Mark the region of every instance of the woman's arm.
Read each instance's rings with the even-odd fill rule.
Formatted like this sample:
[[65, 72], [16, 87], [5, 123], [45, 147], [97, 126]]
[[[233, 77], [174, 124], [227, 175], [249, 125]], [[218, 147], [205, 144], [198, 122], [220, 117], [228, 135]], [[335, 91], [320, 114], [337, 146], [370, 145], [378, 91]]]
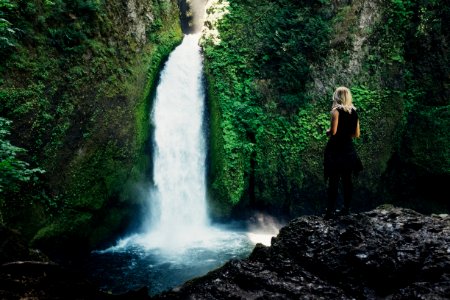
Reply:
[[360, 127], [359, 118], [357, 121], [357, 124], [355, 132], [355, 133], [351, 136], [355, 138], [359, 138], [360, 136]]
[[337, 131], [339, 117], [339, 113], [337, 109], [335, 109], [332, 111], [331, 122], [330, 129], [327, 130], [327, 135], [330, 136], [335, 135]]

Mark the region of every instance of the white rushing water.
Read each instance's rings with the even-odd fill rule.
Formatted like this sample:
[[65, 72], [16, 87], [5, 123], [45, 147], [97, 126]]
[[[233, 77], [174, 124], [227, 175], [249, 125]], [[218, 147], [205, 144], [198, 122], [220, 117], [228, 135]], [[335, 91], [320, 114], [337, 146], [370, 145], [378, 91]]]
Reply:
[[182, 43], [171, 53], [161, 74], [161, 78], [156, 93], [152, 114], [152, 120], [154, 127], [154, 166], [153, 170], [154, 186], [148, 195], [150, 209], [148, 227], [144, 234], [137, 234], [120, 241], [117, 245], [105, 251], [126, 250], [128, 246], [140, 246], [147, 250], [154, 250], [161, 255], [183, 257], [178, 254], [201, 249], [211, 251], [224, 251], [232, 253], [241, 247], [248, 248], [248, 244], [260, 242], [270, 245], [270, 240], [278, 231], [267, 225], [267, 218], [263, 222], [258, 220], [258, 228], [250, 228], [251, 232], [228, 230], [209, 225], [206, 194], [206, 154], [205, 131], [203, 127], [205, 95], [204, 95], [202, 58], [198, 42], [200, 34], [185, 35]]
[[158, 86], [152, 115], [155, 128], [154, 144], [155, 142], [154, 167], [153, 172], [155, 187], [150, 196], [152, 216], [151, 230], [153, 234], [152, 238], [164, 243], [174, 244], [189, 238], [189, 233], [201, 231], [208, 227], [206, 196], [205, 168], [206, 152], [203, 123], [204, 115], [204, 99], [202, 59], [198, 44], [199, 34], [185, 36], [181, 45], [172, 52], [161, 75], [161, 80]]
[[148, 226], [145, 234], [137, 234], [118, 242], [116, 246], [104, 251], [121, 251], [130, 246], [138, 246], [167, 257], [185, 259], [179, 254], [195, 251], [221, 251], [232, 253], [241, 248], [248, 248], [250, 244], [258, 242], [270, 243], [270, 238], [277, 233], [264, 231], [247, 232], [228, 230], [211, 226], [208, 218], [206, 192], [206, 148], [204, 126], [204, 97], [202, 58], [198, 42], [200, 34], [185, 35], [182, 43], [171, 53], [161, 74], [160, 82], [157, 88], [152, 117], [154, 128], [154, 167], [153, 171], [154, 185], [148, 195], [150, 209]]
[[101, 284], [101, 289], [115, 293], [121, 293], [147, 286], [151, 295], [176, 286], [188, 280], [206, 273], [220, 266], [230, 259], [246, 257], [257, 242], [268, 244], [272, 236], [279, 231], [273, 220], [262, 215], [256, 215], [254, 225], [247, 229], [237, 226], [219, 227], [211, 225], [208, 218], [206, 192], [206, 146], [203, 121], [204, 117], [204, 91], [202, 73], [202, 59], [198, 43], [199, 35], [185, 35], [183, 42], [171, 54], [161, 74], [161, 79], [157, 88], [152, 117], [154, 128], [154, 167], [153, 171], [154, 187], [148, 192], [149, 210], [149, 220], [143, 233], [135, 234], [119, 241], [116, 245], [105, 250], [93, 252], [88, 268], [92, 278]]
[[160, 82], [157, 88], [152, 114], [152, 120], [154, 127], [154, 167], [153, 171], [154, 185], [148, 195], [150, 209], [147, 233], [134, 235], [119, 242], [118, 245], [107, 250], [120, 251], [128, 247], [137, 245], [166, 257], [187, 259], [179, 254], [192, 255], [192, 251], [214, 251], [218, 249], [231, 253], [251, 243], [245, 233], [226, 230], [211, 226], [208, 218], [206, 192], [206, 148], [204, 124], [204, 96], [202, 57], [198, 43], [200, 34], [185, 35], [182, 42], [170, 55], [161, 74]]

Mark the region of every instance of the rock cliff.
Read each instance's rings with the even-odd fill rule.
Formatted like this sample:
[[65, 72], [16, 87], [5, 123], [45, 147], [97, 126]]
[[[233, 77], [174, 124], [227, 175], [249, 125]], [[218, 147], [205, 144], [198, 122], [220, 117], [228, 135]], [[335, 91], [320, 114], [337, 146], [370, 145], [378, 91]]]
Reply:
[[325, 133], [329, 125], [329, 114], [331, 97], [335, 88], [342, 85], [351, 89], [361, 126], [361, 137], [354, 143], [364, 165], [364, 170], [355, 185], [353, 208], [362, 211], [372, 209], [386, 201], [424, 213], [450, 210], [443, 189], [450, 176], [448, 168], [450, 155], [448, 151], [449, 103], [448, 34], [449, 6], [442, 1], [426, 3], [418, 1], [343, 0], [312, 2], [260, 0], [257, 5], [250, 1], [237, 0], [233, 1], [211, 1], [208, 7], [203, 41], [205, 72], [208, 83], [210, 130], [209, 191], [212, 195], [210, 205], [213, 218], [237, 216], [249, 206], [280, 214], [288, 214], [290, 218], [320, 212], [326, 187], [323, 178], [323, 152], [327, 139]]
[[330, 221], [325, 221], [319, 216], [305, 216], [295, 219], [282, 229], [269, 248], [258, 244], [248, 259], [230, 261], [219, 269], [211, 272], [205, 276], [191, 281], [178, 288], [157, 297], [159, 299], [331, 299], [448, 299], [450, 295], [450, 219], [448, 215], [425, 216], [411, 210], [391, 207], [380, 207], [371, 211], [338, 218]]
[[[6, 48], [2, 45], [4, 31], [0, 33], [0, 53], [2, 57], [0, 81], [0, 117], [12, 120], [9, 138], [11, 144], [26, 149], [20, 158], [34, 167], [40, 166], [46, 172], [38, 178], [20, 178], [15, 190], [8, 186], [0, 192], [0, 223], [20, 231], [29, 242], [51, 254], [75, 255], [92, 248], [124, 230], [137, 216], [141, 204], [140, 189], [151, 166], [149, 143], [151, 128], [149, 113], [151, 106], [151, 94], [157, 82], [160, 67], [171, 51], [182, 39], [177, 1], [128, 0], [124, 1], [29, 1], [17, 3], [8, 0], [0, 6], [0, 15], [16, 34], [10, 37], [11, 45]], [[0, 181], [7, 175], [2, 171]]]
[[[246, 299], [450, 299], [450, 217], [446, 215], [427, 216], [408, 209], [382, 206], [369, 212], [354, 214], [327, 221], [317, 216], [304, 216], [293, 220], [272, 239], [272, 245], [268, 247], [258, 244], [248, 259], [229, 261], [222, 267], [172, 290], [151, 298], [145, 288], [122, 295], [111, 295], [102, 293], [80, 275], [48, 261], [38, 262], [29, 261], [4, 263], [0, 268], [0, 296], [13, 298], [34, 297], [43, 299]], [[15, 238], [9, 238], [10, 244]], [[4, 256], [2, 262], [8, 261]]]

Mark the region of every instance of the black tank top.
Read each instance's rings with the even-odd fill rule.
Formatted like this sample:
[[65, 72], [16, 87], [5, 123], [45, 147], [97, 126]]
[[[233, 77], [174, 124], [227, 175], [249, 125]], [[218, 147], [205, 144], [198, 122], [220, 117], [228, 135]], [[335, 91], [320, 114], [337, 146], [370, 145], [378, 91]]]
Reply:
[[351, 138], [354, 133], [355, 133], [357, 125], [358, 117], [357, 113], [353, 108], [351, 112], [351, 113], [345, 111], [341, 109], [338, 109], [339, 114], [339, 118], [337, 131], [335, 135], [340, 138]]
[[352, 135], [355, 134], [358, 120], [358, 116], [356, 110], [352, 109], [351, 113], [345, 111], [341, 109], [338, 109], [339, 114], [338, 121], [338, 125], [337, 130], [335, 135], [330, 138], [331, 145], [334, 150], [350, 150], [349, 147], [352, 147]]

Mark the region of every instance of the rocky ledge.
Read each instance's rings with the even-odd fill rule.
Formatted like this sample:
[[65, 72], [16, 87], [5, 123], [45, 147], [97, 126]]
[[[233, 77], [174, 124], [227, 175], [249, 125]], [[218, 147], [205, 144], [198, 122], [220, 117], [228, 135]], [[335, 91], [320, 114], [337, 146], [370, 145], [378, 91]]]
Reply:
[[14, 234], [4, 241], [2, 245], [16, 245], [13, 252], [7, 252], [5, 247], [1, 247], [3, 254], [8, 253], [20, 261], [6, 263], [6, 257], [1, 256], [0, 279], [0, 299], [194, 299], [393, 299], [450, 299], [450, 217], [446, 215], [425, 216], [414, 211], [390, 206], [382, 206], [372, 211], [344, 216], [327, 221], [317, 216], [305, 216], [295, 219], [282, 229], [269, 248], [258, 244], [248, 259], [230, 261], [220, 268], [155, 297], [150, 298], [146, 289], [121, 295], [112, 295], [101, 293], [81, 276], [44, 259], [29, 261], [25, 259], [35, 259], [36, 255], [29, 256], [24, 247], [17, 247]]
[[316, 216], [303, 216], [292, 221], [280, 231], [279, 235], [273, 239], [270, 248], [258, 244], [248, 259], [230, 261], [220, 268], [207, 274], [203, 277], [192, 280], [173, 290], [159, 295], [155, 299], [348, 299], [450, 299], [450, 217], [446, 215], [425, 216], [411, 210], [386, 206], [382, 206], [372, 211], [344, 216], [328, 221]]

